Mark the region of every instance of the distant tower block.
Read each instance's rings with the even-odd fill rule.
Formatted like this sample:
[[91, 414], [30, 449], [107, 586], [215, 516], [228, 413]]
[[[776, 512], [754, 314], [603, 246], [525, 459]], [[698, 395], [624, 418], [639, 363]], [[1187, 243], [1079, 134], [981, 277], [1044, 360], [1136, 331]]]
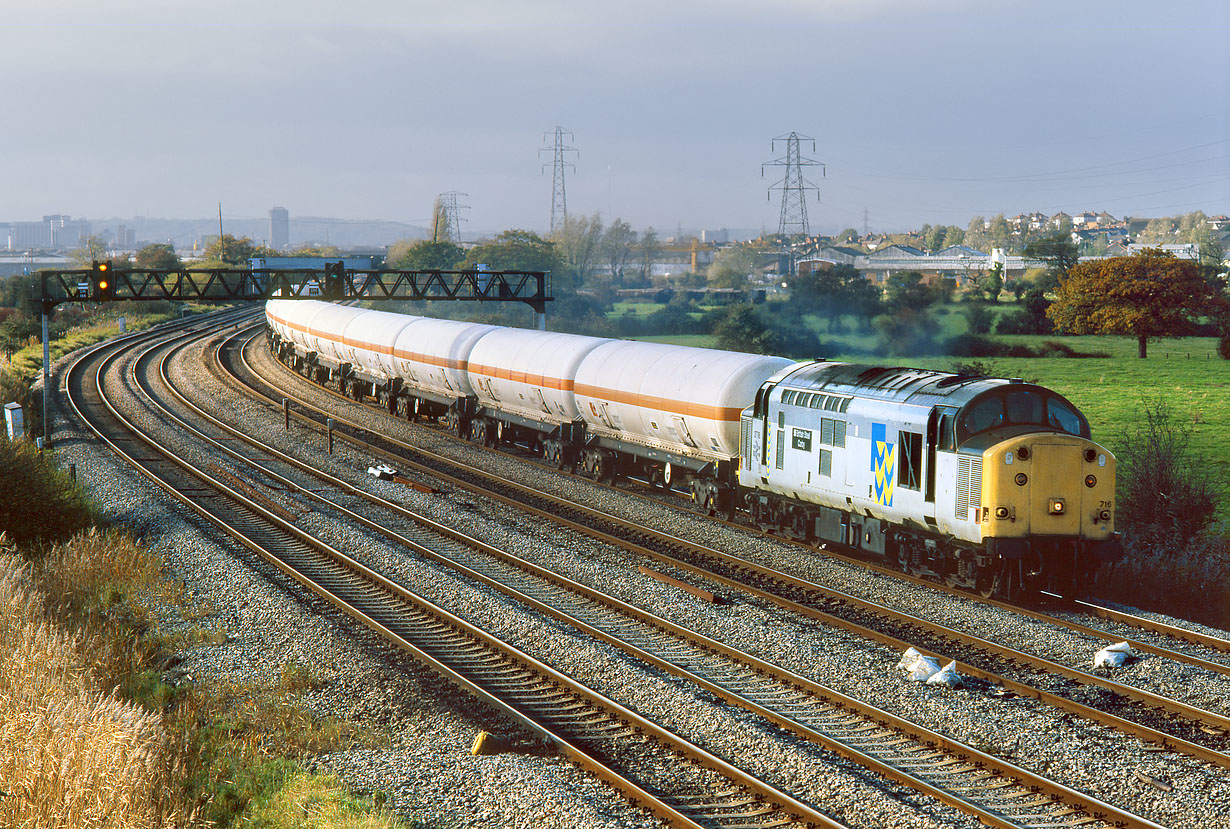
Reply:
[[800, 235], [810, 236], [805, 194], [807, 190], [815, 190], [819, 202], [819, 187], [803, 178], [802, 170], [803, 166], [818, 166], [824, 169], [824, 163], [801, 157], [800, 141], [811, 141], [815, 152], [815, 139], [792, 132], [790, 134], [772, 139], [771, 148], [775, 151], [777, 142], [782, 141], [786, 142], [786, 156], [762, 164], [762, 178], [765, 166], [784, 166], [786, 170], [784, 177], [769, 188], [769, 193], [776, 189], [782, 190], [782, 198], [778, 234], [786, 236]]
[[460, 204], [458, 198], [469, 195], [454, 190], [438, 195], [433, 206], [433, 241], [445, 241], [460, 245], [461, 239], [460, 222], [464, 220], [460, 215], [460, 210], [469, 209], [468, 205]]
[[269, 210], [270, 229], [269, 233], [270, 245], [274, 250], [282, 250], [289, 247], [289, 217], [288, 210], [283, 207], [275, 206]]
[[[540, 149], [538, 153], [553, 152], [553, 190], [550, 228], [552, 232], [564, 224], [567, 217], [565, 174], [566, 168], [576, 169], [575, 165], [566, 160], [566, 153], [576, 153], [579, 159], [579, 150], [567, 145], [567, 141], [575, 138], [571, 132], [558, 126], [553, 130], [554, 144]], [[544, 141], [548, 141], [552, 133], [548, 132], [544, 134]], [[545, 172], [546, 163], [541, 166]]]

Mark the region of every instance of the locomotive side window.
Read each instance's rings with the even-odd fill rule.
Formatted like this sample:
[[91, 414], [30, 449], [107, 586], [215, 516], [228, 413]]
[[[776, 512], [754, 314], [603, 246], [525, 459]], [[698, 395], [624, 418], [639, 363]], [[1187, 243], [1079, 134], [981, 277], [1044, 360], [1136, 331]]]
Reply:
[[922, 450], [923, 438], [922, 434], [900, 431], [899, 436], [899, 444], [898, 485], [904, 489], [920, 490], [922, 477]]
[[945, 414], [940, 417], [939, 427], [938, 450], [952, 452], [956, 450], [956, 442], [954, 426], [954, 420], [955, 416], [951, 414]]
[[831, 477], [832, 467], [832, 450], [820, 449], [819, 466], [819, 474], [826, 477]]

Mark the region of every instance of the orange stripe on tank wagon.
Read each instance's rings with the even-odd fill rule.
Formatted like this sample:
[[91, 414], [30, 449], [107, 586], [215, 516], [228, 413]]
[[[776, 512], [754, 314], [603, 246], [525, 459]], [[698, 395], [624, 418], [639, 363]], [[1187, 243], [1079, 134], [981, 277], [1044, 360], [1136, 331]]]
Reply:
[[[467, 370], [471, 373], [514, 382], [520, 382], [560, 391], [572, 391], [577, 394], [591, 397], [604, 401], [709, 420], [739, 423], [743, 407], [721, 407], [650, 396], [590, 385], [577, 385], [573, 381], [499, 367], [476, 364], [467, 365], [466, 361], [449, 360], [410, 352], [392, 351], [393, 356], [437, 366]], [[273, 318], [301, 331], [305, 329]], [[370, 347], [357, 341], [344, 341], [348, 344], [357, 344]]]

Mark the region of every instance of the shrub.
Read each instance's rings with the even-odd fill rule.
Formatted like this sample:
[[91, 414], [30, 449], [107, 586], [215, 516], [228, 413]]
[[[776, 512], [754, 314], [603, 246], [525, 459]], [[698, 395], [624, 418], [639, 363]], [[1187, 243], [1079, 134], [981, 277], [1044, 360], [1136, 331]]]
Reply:
[[1187, 449], [1192, 430], [1171, 418], [1168, 405], [1161, 399], [1142, 405], [1144, 420], [1128, 437], [1118, 454], [1118, 504], [1119, 528], [1127, 535], [1171, 551], [1179, 549], [1207, 528], [1216, 511], [1207, 469], [1195, 467], [1188, 462]]
[[7, 534], [10, 541], [23, 547], [62, 541], [91, 524], [92, 512], [80, 488], [71, 481], [67, 475], [39, 453], [32, 442], [24, 439], [13, 441], [0, 438], [0, 530]]
[[1230, 627], [1230, 543], [1216, 533], [1205, 532], [1186, 544], [1161, 548], [1150, 537], [1130, 535], [1125, 541], [1124, 556], [1120, 561], [1103, 569], [1098, 575], [1094, 588], [1100, 597], [1222, 628]]
[[943, 348], [946, 353], [953, 356], [968, 357], [1031, 357], [1035, 354], [1028, 346], [999, 342], [988, 338], [971, 334], [965, 334], [950, 338], [944, 344]]
[[990, 334], [995, 315], [982, 303], [970, 303], [964, 313], [966, 318], [969, 333], [975, 335], [981, 335]]

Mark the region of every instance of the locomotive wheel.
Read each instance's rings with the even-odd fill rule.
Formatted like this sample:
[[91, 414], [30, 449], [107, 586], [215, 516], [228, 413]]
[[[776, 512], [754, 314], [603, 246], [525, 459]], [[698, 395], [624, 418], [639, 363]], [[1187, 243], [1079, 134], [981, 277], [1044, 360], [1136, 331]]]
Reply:
[[999, 561], [980, 571], [976, 579], [976, 592], [983, 598], [988, 599], [996, 596], [999, 592], [1004, 573], [1004, 562]]

